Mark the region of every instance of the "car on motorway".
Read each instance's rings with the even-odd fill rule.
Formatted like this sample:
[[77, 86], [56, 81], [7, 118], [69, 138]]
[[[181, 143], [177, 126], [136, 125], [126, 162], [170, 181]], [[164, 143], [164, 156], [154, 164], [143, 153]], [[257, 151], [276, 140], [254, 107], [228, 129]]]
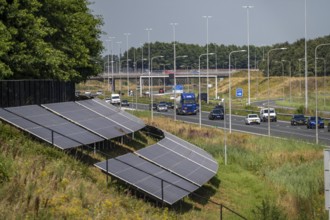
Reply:
[[215, 106], [214, 109], [219, 109], [224, 112], [224, 108], [223, 105], [219, 104]]
[[[316, 128], [316, 117], [314, 116], [312, 116], [308, 118], [307, 123], [307, 129], [314, 128]], [[318, 128], [324, 128], [324, 120], [320, 117], [318, 117]]]
[[295, 126], [296, 125], [306, 125], [307, 121], [304, 115], [302, 114], [294, 114], [291, 119], [291, 125]]
[[121, 105], [122, 106], [129, 106], [129, 104], [128, 100], [122, 100]]
[[260, 117], [256, 114], [249, 114], [245, 117], [244, 121], [245, 119], [245, 124], [247, 125], [256, 124], [260, 125], [261, 119], [260, 121]]
[[209, 120], [213, 120], [217, 119], [222, 120], [224, 119], [224, 112], [222, 110], [218, 109], [214, 109], [212, 110], [211, 110], [208, 116]]
[[156, 110], [159, 112], [167, 112], [168, 111], [167, 104], [165, 103], [160, 102], [157, 106]]
[[174, 105], [173, 102], [167, 102], [167, 108], [170, 109], [174, 109]]
[[[277, 121], [277, 117], [276, 112], [274, 108], [262, 108], [260, 111], [260, 112], [259, 116], [261, 121], [266, 122], [268, 121], [268, 117], [270, 117], [270, 121], [275, 122]], [[268, 115], [268, 111], [269, 109], [269, 113]]]
[[159, 91], [159, 93], [164, 93], [165, 92], [163, 88], [160, 88]]
[[151, 108], [151, 104], [150, 103], [149, 107], [150, 111], [151, 109], [156, 110], [157, 108], [157, 103], [153, 103]]

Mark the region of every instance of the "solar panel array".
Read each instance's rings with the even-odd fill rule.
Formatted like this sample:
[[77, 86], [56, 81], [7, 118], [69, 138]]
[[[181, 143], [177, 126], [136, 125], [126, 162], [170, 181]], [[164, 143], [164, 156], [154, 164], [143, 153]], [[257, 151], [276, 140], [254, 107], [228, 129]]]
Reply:
[[112, 121], [114, 121], [121, 125], [121, 126], [125, 128], [129, 128], [130, 130], [135, 131], [139, 130], [145, 127], [145, 123], [140, 119], [112, 105], [110, 105], [103, 101], [99, 99], [93, 99], [89, 100], [79, 101], [77, 103], [99, 114]]
[[32, 134], [37, 137], [62, 149], [67, 149], [80, 146], [84, 144], [90, 144], [98, 142], [105, 140], [104, 139], [74, 124], [56, 115], [37, 105], [29, 105], [27, 106], [15, 107], [0, 109], [0, 118]]
[[136, 154], [166, 169], [200, 186], [201, 186], [214, 176], [217, 172], [218, 166], [217, 162], [209, 155], [201, 149], [185, 141], [168, 133], [165, 133], [165, 138], [159, 142], [151, 146], [137, 151]]
[[129, 153], [122, 156], [117, 157], [113, 159], [108, 160], [108, 166], [105, 161], [95, 164], [95, 166], [101, 169], [106, 172], [107, 171], [112, 175], [130, 184], [156, 198], [169, 204], [172, 204], [186, 196], [197, 189], [199, 187], [186, 180], [181, 178], [170, 172], [154, 164], [135, 155], [131, 153]]
[[[111, 139], [117, 137], [123, 136], [126, 134], [134, 132], [133, 130], [124, 127], [115, 121], [111, 120], [74, 102], [65, 102], [61, 103], [55, 103], [42, 105], [51, 111], [60, 115], [69, 120], [74, 122], [84, 128], [93, 132], [106, 139]], [[116, 117], [115, 113], [112, 117]]]
[[123, 111], [100, 100], [85, 100], [87, 101], [54, 103], [41, 106], [35, 105], [31, 105], [15, 107], [0, 109], [0, 118], [8, 122], [61, 149], [67, 149], [99, 142], [117, 137], [123, 136], [141, 129], [145, 126], [143, 121]]
[[196, 146], [189, 143], [169, 133], [165, 132], [165, 138], [152, 146], [136, 151], [134, 155], [130, 153], [110, 160], [102, 162], [96, 164], [97, 167], [110, 174], [134, 186], [152, 196], [171, 205], [182, 198], [200, 187], [212, 178], [217, 172], [218, 168], [218, 164], [211, 155]]
[[[197, 189], [213, 177], [217, 172], [218, 168], [218, 164], [210, 154], [194, 145], [175, 136], [164, 131], [164, 138], [157, 143], [149, 147], [138, 150], [134, 154], [130, 153], [125, 155], [95, 164], [95, 166], [108, 173], [132, 185], [153, 197], [170, 204], [174, 203]], [[121, 136], [141, 129], [146, 126], [142, 120], [103, 101], [97, 99], [74, 102], [70, 102], [46, 104], [42, 106], [32, 105], [0, 109], [0, 118], [32, 134], [41, 139], [62, 149], [67, 149], [99, 142], [108, 139]]]

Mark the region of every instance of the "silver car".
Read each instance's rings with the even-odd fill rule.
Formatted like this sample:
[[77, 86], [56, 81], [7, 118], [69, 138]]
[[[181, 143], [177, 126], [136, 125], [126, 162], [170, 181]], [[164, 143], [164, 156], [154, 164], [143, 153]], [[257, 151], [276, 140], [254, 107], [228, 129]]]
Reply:
[[256, 114], [248, 114], [245, 119], [245, 123], [246, 125], [255, 124], [260, 124], [260, 119], [258, 115]]

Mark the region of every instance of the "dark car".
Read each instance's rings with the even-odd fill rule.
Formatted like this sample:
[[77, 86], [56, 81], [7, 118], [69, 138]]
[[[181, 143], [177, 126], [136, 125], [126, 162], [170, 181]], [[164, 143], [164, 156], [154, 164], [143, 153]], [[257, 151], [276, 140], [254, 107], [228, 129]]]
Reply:
[[159, 93], [164, 93], [164, 89], [162, 88], [160, 88], [159, 91]]
[[150, 103], [149, 109], [152, 110], [150, 109], [156, 110], [157, 108], [157, 103], [153, 103], [152, 105], [152, 109], [151, 106], [151, 105]]
[[218, 104], [218, 105], [215, 106], [214, 109], [218, 109], [224, 112], [224, 108], [223, 105]]
[[[310, 128], [316, 128], [316, 117], [314, 116], [312, 116], [308, 118], [307, 122], [307, 126], [308, 130]], [[322, 118], [320, 117], [318, 117], [318, 128], [324, 128], [324, 122]]]
[[330, 132], [330, 121], [327, 126], [328, 128], [328, 132]]
[[291, 119], [291, 125], [306, 125], [307, 120], [306, 119], [304, 115], [302, 114], [295, 114], [297, 115], [293, 115]]
[[211, 110], [211, 111], [208, 116], [209, 119], [212, 120], [218, 119], [223, 120], [224, 118], [224, 114], [222, 110], [218, 109], [215, 109]]
[[128, 100], [122, 100], [121, 105], [122, 106], [129, 106], [129, 104]]
[[168, 109], [174, 109], [174, 104], [171, 102], [167, 102], [167, 105]]

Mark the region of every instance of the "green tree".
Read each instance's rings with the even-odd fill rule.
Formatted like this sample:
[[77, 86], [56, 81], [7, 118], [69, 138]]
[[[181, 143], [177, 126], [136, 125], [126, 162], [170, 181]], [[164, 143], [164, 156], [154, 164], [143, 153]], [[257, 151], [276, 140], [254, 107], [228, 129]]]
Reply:
[[0, 23], [0, 29], [4, 29], [0, 38], [0, 49], [1, 47], [0, 60], [0, 78], [5, 79], [30, 79], [47, 78], [54, 79], [80, 81], [85, 80], [88, 76], [97, 74], [100, 70], [98, 59], [103, 46], [98, 38], [101, 33], [100, 28], [102, 20], [91, 15], [87, 6], [88, 2], [85, 0], [64, 0], [60, 1], [42, 0], [17, 0], [7, 1], [1, 0], [0, 15], [2, 23]]

